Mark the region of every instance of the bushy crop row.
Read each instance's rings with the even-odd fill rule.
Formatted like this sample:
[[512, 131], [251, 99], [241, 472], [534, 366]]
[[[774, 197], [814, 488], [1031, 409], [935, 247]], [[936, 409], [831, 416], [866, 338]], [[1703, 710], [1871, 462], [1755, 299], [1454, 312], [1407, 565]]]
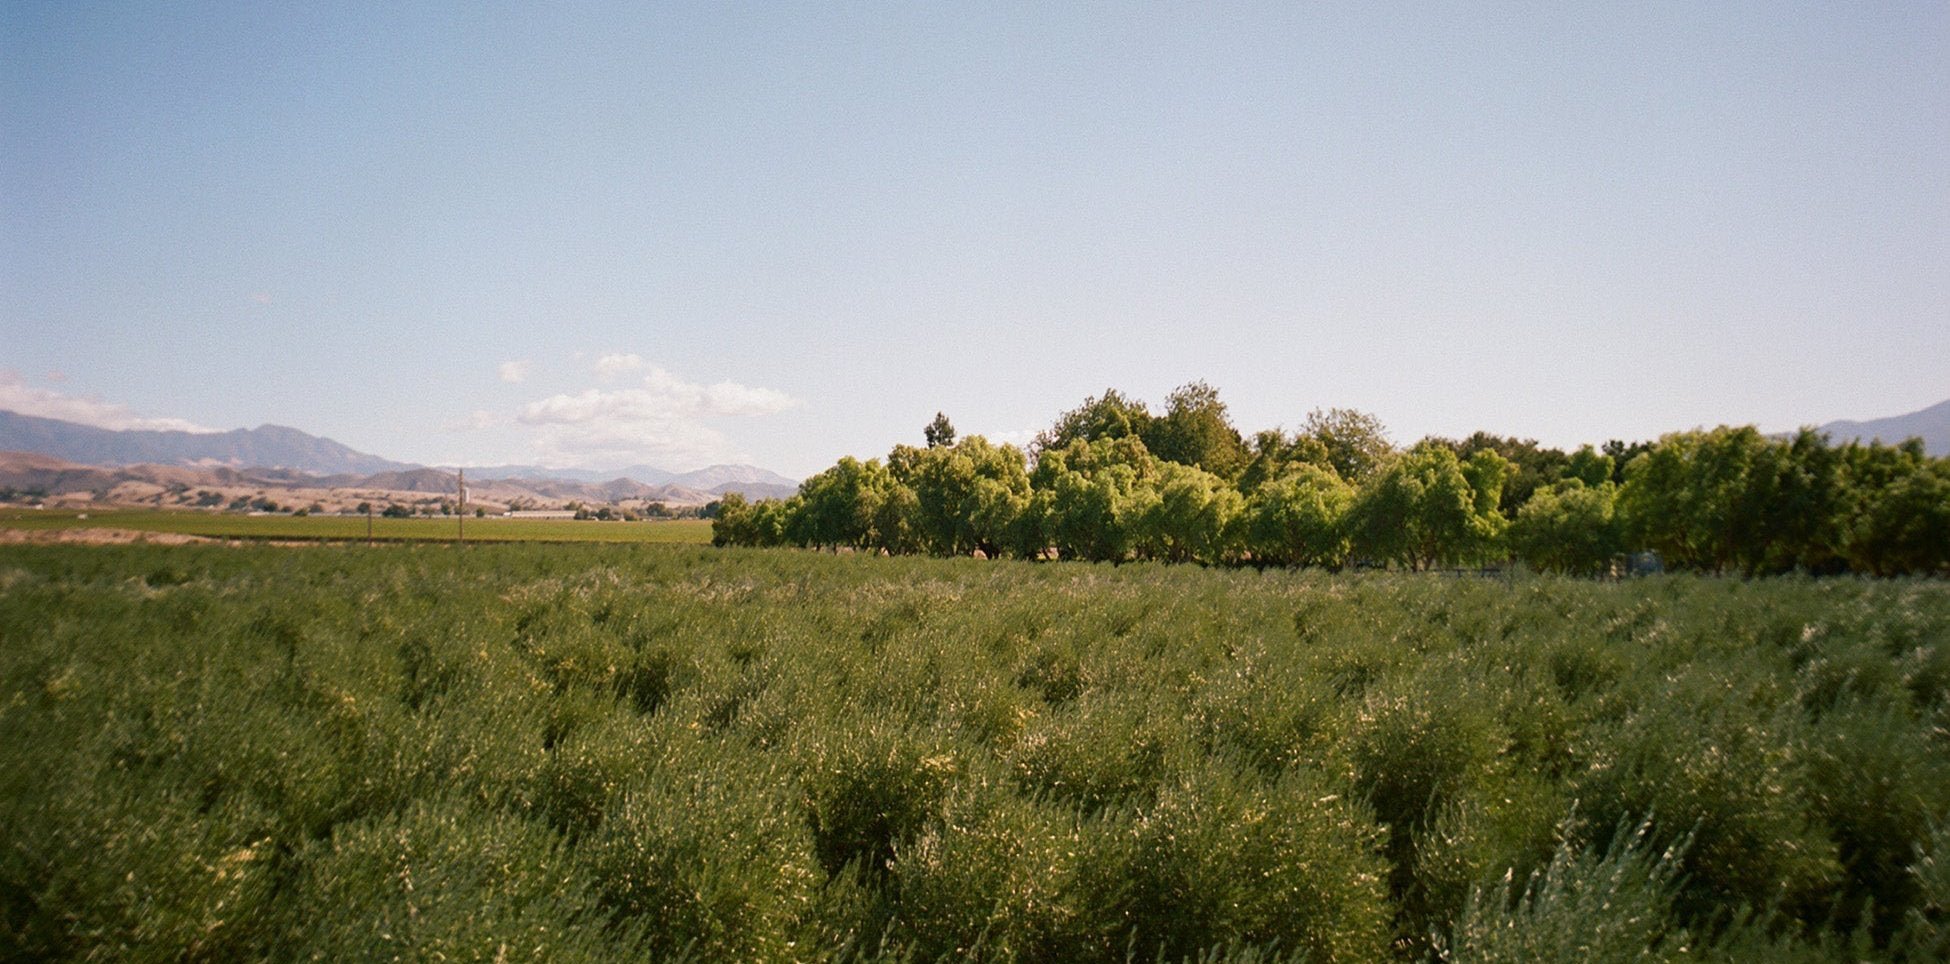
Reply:
[[664, 547], [187, 547], [0, 549], [0, 956], [11, 959], [1130, 960], [1942, 959], [1950, 941], [1950, 588], [1939, 582], [1455, 579], [1153, 566], [1040, 565]]
[[1674, 433], [1653, 444], [1562, 452], [1480, 433], [1462, 442], [1431, 438], [1397, 452], [1370, 417], [1345, 412], [1315, 417], [1300, 435], [1262, 432], [1248, 449], [1209, 387], [1181, 388], [1162, 417], [1111, 392], [1066, 415], [1026, 453], [976, 436], [956, 441], [944, 417], [928, 428], [929, 448], [897, 445], [883, 462], [847, 459], [805, 481], [793, 498], [749, 503], [734, 495], [719, 505], [713, 539], [719, 545], [856, 547], [894, 554], [1187, 562], [1340, 568], [1349, 563], [1416, 569], [1521, 560], [1536, 571], [1585, 574], [1609, 571], [1629, 552], [1656, 551], [1673, 568], [1707, 572], [1922, 574], [1950, 571], [1950, 459], [1927, 457], [1920, 445], [1835, 444], [1809, 430], [1789, 439], [1767, 438], [1751, 427]]

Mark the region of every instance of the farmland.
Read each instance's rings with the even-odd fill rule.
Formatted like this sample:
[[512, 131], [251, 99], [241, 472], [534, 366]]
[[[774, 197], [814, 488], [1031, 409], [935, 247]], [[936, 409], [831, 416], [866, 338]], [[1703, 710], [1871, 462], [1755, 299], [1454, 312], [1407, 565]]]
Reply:
[[[361, 516], [213, 513], [130, 509], [113, 509], [84, 512], [54, 510], [0, 509], [0, 531], [57, 532], [95, 529], [193, 536], [214, 539], [297, 541], [364, 541], [368, 535], [368, 520]], [[453, 541], [463, 532], [469, 542], [707, 543], [711, 538], [710, 522], [702, 520], [675, 520], [625, 523], [576, 520], [497, 518], [408, 517], [370, 519], [372, 539], [387, 541]]]
[[364, 545], [0, 546], [0, 958], [29, 959], [847, 960], [1723, 960], [1940, 959], [1950, 947], [1950, 586], [1939, 580], [1649, 578], [1624, 582], [910, 558], [668, 545]]

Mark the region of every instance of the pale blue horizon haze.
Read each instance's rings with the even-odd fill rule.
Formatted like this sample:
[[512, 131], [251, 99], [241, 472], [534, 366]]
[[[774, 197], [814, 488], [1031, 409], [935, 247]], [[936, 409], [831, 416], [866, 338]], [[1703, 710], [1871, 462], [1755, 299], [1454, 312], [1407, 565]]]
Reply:
[[1160, 407], [1173, 387], [1198, 379], [1217, 387], [1241, 430], [1298, 426], [1312, 408], [1372, 411], [1399, 442], [1485, 430], [1570, 447], [1727, 422], [1766, 429], [1901, 414], [1950, 398], [1950, 4], [1634, 4], [9, 4], [0, 9], [0, 407], [121, 427], [291, 425], [388, 458], [435, 464], [661, 465], [750, 462], [796, 477], [910, 441], [939, 409], [961, 430], [1019, 442], [1110, 386]]

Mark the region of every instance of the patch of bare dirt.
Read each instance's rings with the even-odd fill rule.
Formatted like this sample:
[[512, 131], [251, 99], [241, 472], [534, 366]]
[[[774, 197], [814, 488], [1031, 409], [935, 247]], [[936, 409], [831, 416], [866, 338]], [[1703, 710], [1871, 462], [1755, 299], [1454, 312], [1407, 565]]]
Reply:
[[133, 543], [173, 545], [214, 541], [204, 537], [179, 533], [168, 533], [106, 528], [51, 529], [47, 530], [0, 528], [0, 544], [129, 544]]

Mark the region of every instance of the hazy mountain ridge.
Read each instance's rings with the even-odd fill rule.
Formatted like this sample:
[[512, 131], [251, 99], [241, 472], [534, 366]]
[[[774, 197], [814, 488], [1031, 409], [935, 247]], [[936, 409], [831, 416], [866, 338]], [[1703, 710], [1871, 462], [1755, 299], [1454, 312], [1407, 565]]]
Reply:
[[37, 453], [21, 452], [0, 452], [0, 488], [57, 495], [81, 492], [104, 492], [126, 483], [140, 483], [166, 488], [287, 488], [292, 486], [281, 474], [265, 477], [222, 466], [164, 466], [158, 465], [102, 466], [84, 465]]
[[[160, 484], [214, 485], [322, 489], [368, 489], [413, 493], [452, 492], [456, 470], [395, 461], [357, 451], [333, 440], [275, 424], [220, 433], [144, 430], [114, 430], [0, 410], [0, 452], [10, 453], [0, 484], [25, 489], [55, 484], [79, 486], [78, 492], [138, 480]], [[702, 504], [733, 490], [754, 498], [789, 496], [797, 490], [797, 482], [753, 465], [715, 465], [681, 474], [642, 464], [606, 471], [515, 465], [465, 467], [473, 492], [504, 491], [511, 500], [606, 502], [640, 500], [681, 505]], [[30, 452], [60, 462], [33, 469], [19, 456]], [[219, 474], [175, 477], [162, 470], [174, 467], [200, 469]]]
[[214, 433], [197, 433], [168, 430], [114, 430], [0, 410], [0, 450], [39, 452], [86, 465], [201, 464], [291, 469], [321, 475], [340, 473], [365, 474], [418, 467], [363, 453], [328, 438], [316, 437], [295, 428], [272, 425]]
[[1927, 453], [1933, 456], [1950, 456], [1950, 399], [1921, 410], [1901, 415], [1863, 421], [1839, 420], [1822, 425], [1817, 429], [1838, 443], [1853, 439], [1871, 440], [1877, 439], [1894, 445], [1912, 437], [1922, 438]]
[[610, 471], [568, 468], [551, 468], [535, 465], [502, 465], [498, 466], [465, 466], [470, 476], [484, 480], [511, 480], [534, 481], [557, 480], [586, 483], [601, 483], [620, 477], [651, 485], [664, 484], [676, 477], [676, 473], [646, 465], [635, 465]]
[[620, 480], [652, 486], [670, 485], [720, 494], [732, 487], [751, 495], [750, 486], [773, 489], [784, 487], [796, 493], [797, 481], [756, 466], [719, 464], [687, 472], [678, 473], [646, 465], [634, 465], [612, 470], [556, 469], [532, 465], [514, 465], [465, 467], [470, 477], [486, 480], [514, 480], [533, 481], [556, 480], [605, 485]]
[[[425, 468], [358, 475], [315, 476], [286, 470], [235, 469], [225, 466], [136, 465], [100, 466], [82, 464], [39, 453], [0, 451], [0, 489], [51, 497], [79, 496], [111, 502], [166, 503], [157, 496], [210, 489], [226, 496], [281, 493], [281, 500], [341, 502], [374, 501], [419, 502], [431, 497], [453, 497], [459, 480], [453, 471]], [[469, 476], [469, 503], [489, 507], [559, 507], [572, 503], [663, 503], [672, 507], [705, 505], [724, 493], [672, 484], [648, 485], [624, 478], [596, 484], [556, 479], [522, 480], [477, 480]], [[725, 482], [754, 499], [790, 493], [797, 488]]]

